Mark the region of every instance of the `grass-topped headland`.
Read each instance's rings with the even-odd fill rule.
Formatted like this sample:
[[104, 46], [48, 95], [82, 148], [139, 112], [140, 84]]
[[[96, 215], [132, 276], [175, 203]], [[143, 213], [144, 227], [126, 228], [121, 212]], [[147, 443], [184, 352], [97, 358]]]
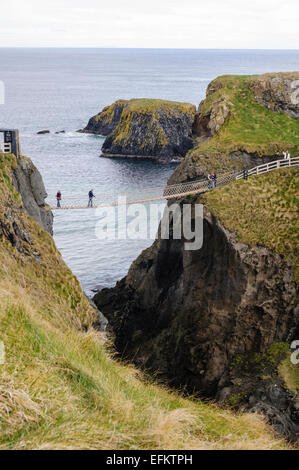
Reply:
[[273, 252], [283, 256], [287, 260], [291, 260], [294, 267], [294, 273], [297, 283], [299, 279], [299, 263], [298, 240], [299, 227], [298, 210], [299, 178], [299, 170], [295, 168], [287, 168], [285, 169], [275, 170], [267, 174], [251, 177], [247, 180], [239, 180], [204, 195], [203, 200], [206, 205], [221, 221], [228, 230], [236, 233], [239, 241], [250, 246], [258, 245], [270, 248]]
[[237, 75], [227, 75], [219, 77], [210, 83], [207, 90], [206, 99], [202, 101], [195, 119], [193, 130], [196, 137], [194, 148], [189, 151], [185, 160], [175, 174], [176, 180], [184, 180], [195, 175], [206, 174], [214, 170], [220, 172], [245, 167], [249, 168], [274, 158], [282, 157], [282, 152], [288, 150], [292, 156], [299, 155], [299, 104], [293, 104], [294, 92], [293, 84], [299, 79], [299, 72], [281, 73], [243, 76]]
[[183, 398], [180, 394], [145, 380], [140, 372], [131, 366], [118, 363], [105, 348], [103, 335], [94, 330], [92, 326], [97, 317], [96, 313], [90, 306], [81, 289], [79, 282], [66, 266], [52, 239], [25, 211], [18, 193], [14, 189], [11, 178], [12, 168], [19, 164], [14, 156], [0, 155], [0, 339], [5, 345], [5, 363], [0, 365], [0, 448], [6, 449], [285, 449], [289, 447], [283, 440], [277, 439], [259, 415], [235, 413], [199, 400]]

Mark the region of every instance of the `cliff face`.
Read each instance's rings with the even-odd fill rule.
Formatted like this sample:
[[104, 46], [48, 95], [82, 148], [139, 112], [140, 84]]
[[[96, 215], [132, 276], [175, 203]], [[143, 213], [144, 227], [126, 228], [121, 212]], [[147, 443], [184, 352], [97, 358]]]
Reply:
[[[139, 373], [130, 366], [122, 365], [110, 357], [103, 345], [105, 338], [91, 326], [97, 321], [97, 312], [91, 307], [80, 286], [79, 282], [65, 264], [51, 236], [28, 214], [21, 197], [12, 182], [12, 174], [19, 170], [20, 162], [13, 155], [0, 155], [0, 429], [0, 449], [87, 449], [94, 450], [135, 448], [139, 450], [150, 449], [179, 449], [200, 448], [231, 449], [240, 448], [240, 439], [244, 448], [286, 449], [288, 445], [281, 440], [276, 439], [266, 424], [257, 416], [247, 414], [237, 415], [232, 412], [198, 401], [193, 401], [142, 380]], [[164, 432], [170, 427], [171, 433]]]
[[130, 158], [149, 158], [156, 161], [167, 162], [174, 158], [182, 158], [193, 145], [192, 136], [192, 127], [196, 107], [188, 103], [182, 103], [150, 99], [133, 99], [129, 101], [118, 101], [105, 109], [98, 115], [91, 119], [85, 131], [108, 135], [102, 147], [103, 156], [118, 156]]
[[49, 207], [45, 203], [45, 199], [47, 195], [43, 181], [40, 173], [29, 158], [25, 157], [20, 157], [16, 162], [12, 169], [12, 180], [16, 189], [21, 195], [24, 207], [30, 216], [31, 215], [48, 233], [53, 234], [53, 215]]
[[105, 107], [102, 111], [91, 118], [90, 119], [87, 125], [83, 130], [83, 132], [97, 134], [101, 135], [106, 136], [112, 132], [118, 124], [120, 120], [123, 109], [127, 105], [128, 101], [126, 100], [119, 100], [109, 106]]
[[[95, 302], [107, 317], [115, 336], [115, 346], [122, 356], [167, 379], [172, 385], [247, 408], [264, 412], [277, 429], [292, 439], [296, 438], [296, 423], [299, 424], [298, 406], [295, 393], [289, 391], [277, 368], [282, 360], [289, 360], [291, 340], [299, 337], [298, 289], [293, 267], [299, 262], [294, 256], [296, 241], [292, 239], [296, 224], [295, 206], [296, 190], [294, 186], [297, 172], [287, 172], [236, 183], [208, 194], [203, 201], [205, 205], [203, 247], [196, 251], [184, 251], [184, 240], [158, 240], [140, 255], [132, 265], [127, 276], [112, 289], [104, 289], [95, 296]], [[271, 198], [265, 200], [264, 196], [269, 184], [272, 189]], [[288, 363], [287, 369], [296, 375], [295, 367]], [[282, 177], [284, 182], [281, 196]], [[284, 240], [279, 236], [284, 233]]]
[[206, 99], [202, 101], [196, 114], [193, 126], [193, 132], [197, 139], [193, 147], [171, 178], [171, 183], [195, 179], [212, 171], [218, 172], [248, 168], [276, 159], [282, 158], [282, 152], [288, 150], [293, 157], [299, 153], [299, 101], [298, 96], [299, 84], [299, 72], [279, 73], [256, 76], [222, 76], [211, 82], [207, 90]]
[[294, 118], [299, 118], [299, 72], [292, 72], [294, 73], [276, 74], [266, 74], [258, 78], [252, 82], [252, 87], [254, 91], [256, 101], [269, 109], [279, 113], [285, 113]]

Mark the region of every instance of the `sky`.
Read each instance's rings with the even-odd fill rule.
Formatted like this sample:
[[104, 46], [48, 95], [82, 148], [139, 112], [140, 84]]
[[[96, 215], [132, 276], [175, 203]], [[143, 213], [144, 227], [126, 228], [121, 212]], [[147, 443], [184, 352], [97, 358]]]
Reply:
[[299, 49], [299, 0], [115, 0], [0, 0], [0, 47], [86, 47], [165, 48], [213, 48], [254, 49]]

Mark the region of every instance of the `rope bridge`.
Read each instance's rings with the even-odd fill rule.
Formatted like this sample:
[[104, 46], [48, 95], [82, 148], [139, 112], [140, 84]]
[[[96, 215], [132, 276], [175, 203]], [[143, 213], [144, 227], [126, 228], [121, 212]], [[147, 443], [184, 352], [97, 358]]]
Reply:
[[[60, 207], [52, 206], [51, 209], [56, 210], [88, 209], [103, 207], [110, 207], [124, 205], [143, 203], [166, 199], [165, 200], [191, 195], [203, 193], [210, 189], [211, 182], [206, 178], [203, 178], [199, 180], [175, 184], [157, 188], [150, 188], [142, 192], [144, 196], [142, 199], [128, 200], [108, 203], [95, 204], [91, 207], [84, 205], [76, 200], [69, 200], [69, 205], [63, 205]], [[240, 172], [225, 173], [217, 176], [217, 187], [224, 186], [232, 181], [244, 178], [244, 171], [246, 171], [246, 176], [260, 175], [281, 168], [299, 166], [299, 156], [287, 159], [273, 161], [253, 168], [248, 170], [243, 170]], [[145, 191], [149, 192], [150, 197], [146, 197]]]

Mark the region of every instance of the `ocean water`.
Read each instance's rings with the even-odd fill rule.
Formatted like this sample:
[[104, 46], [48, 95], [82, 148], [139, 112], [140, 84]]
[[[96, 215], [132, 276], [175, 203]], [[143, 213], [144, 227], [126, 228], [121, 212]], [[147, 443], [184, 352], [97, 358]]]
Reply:
[[[76, 130], [85, 126], [89, 118], [119, 98], [148, 97], [190, 102], [198, 105], [205, 95], [206, 87], [211, 80], [221, 74], [252, 74], [269, 72], [298, 70], [299, 60], [299, 51], [179, 50], [105, 49], [0, 49], [0, 80], [5, 84], [5, 104], [0, 104], [0, 127], [18, 128], [20, 132], [22, 153], [30, 157], [39, 169], [43, 177], [49, 197], [49, 203], [53, 201], [57, 190], [61, 189], [64, 200], [74, 199], [86, 204], [88, 191], [93, 187], [97, 203], [114, 200], [118, 194], [129, 194], [137, 199], [147, 189], [147, 194], [154, 193], [156, 187], [165, 185], [177, 164], [159, 165], [146, 161], [138, 161], [121, 159], [115, 160], [99, 158], [103, 137], [76, 133]], [[55, 211], [54, 226], [54, 239], [66, 262], [79, 279], [88, 295], [95, 286], [111, 286], [126, 274], [131, 263], [141, 251], [152, 243], [152, 239], [140, 240], [99, 240], [96, 235], [96, 227], [103, 214], [98, 214], [95, 210]], [[52, 134], [39, 136], [37, 131], [48, 128]], [[125, 217], [119, 219], [119, 225], [125, 224]], [[54, 134], [61, 130], [65, 130], [65, 134]]]

